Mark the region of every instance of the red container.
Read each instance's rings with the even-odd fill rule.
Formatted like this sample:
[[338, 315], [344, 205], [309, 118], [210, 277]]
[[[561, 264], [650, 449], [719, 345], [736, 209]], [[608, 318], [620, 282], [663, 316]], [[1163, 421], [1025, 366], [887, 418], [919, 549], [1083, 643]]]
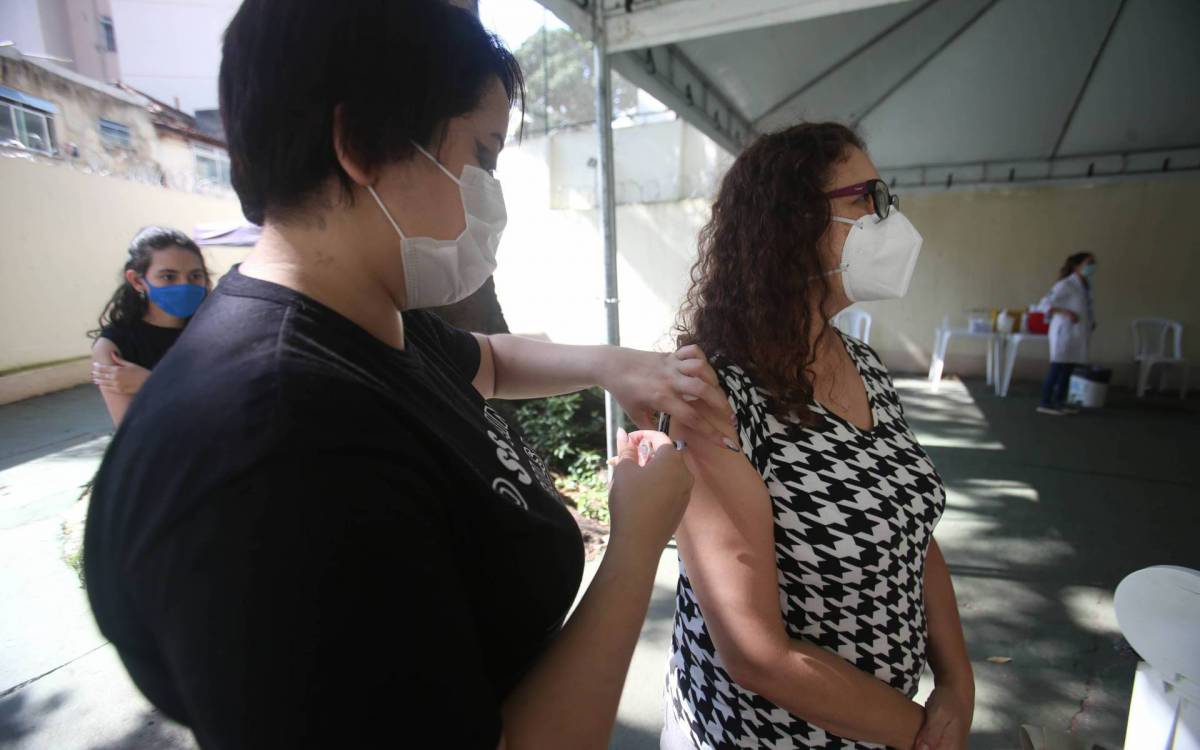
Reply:
[[1028, 331], [1033, 334], [1048, 334], [1049, 325], [1044, 312], [1029, 312], [1027, 315], [1027, 323]]

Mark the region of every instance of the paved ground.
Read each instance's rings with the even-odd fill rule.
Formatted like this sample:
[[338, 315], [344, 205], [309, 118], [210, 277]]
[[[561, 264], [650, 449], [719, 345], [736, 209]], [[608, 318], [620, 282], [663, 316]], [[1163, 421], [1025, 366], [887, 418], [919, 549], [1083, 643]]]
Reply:
[[[1016, 748], [1015, 726], [1025, 722], [1082, 732], [1111, 748], [1120, 748], [1135, 659], [1118, 634], [1111, 610], [1111, 592], [1125, 574], [1150, 564], [1178, 564], [1200, 568], [1200, 546], [1193, 539], [1200, 524], [1200, 482], [1191, 467], [1200, 455], [1200, 405], [1166, 400], [1138, 404], [1120, 396], [1102, 413], [1071, 418], [1036, 417], [1030, 390], [999, 400], [980, 387], [949, 382], [935, 395], [921, 382], [901, 380], [900, 385], [910, 419], [940, 469], [950, 492], [949, 510], [936, 532], [954, 574], [978, 679], [978, 706], [972, 748]], [[108, 431], [107, 415], [93, 389], [85, 387], [0, 409], [0, 747], [75, 750], [193, 747], [188, 732], [163, 720], [133, 689], [112, 650], [96, 631], [74, 573], [61, 561], [61, 522], [100, 458]], [[673, 613], [674, 551], [668, 549], [661, 563], [653, 601], [624, 694], [612, 747], [632, 750], [657, 748], [663, 675]], [[990, 656], [1010, 657], [1008, 665], [989, 664]]]
[[141, 697], [125, 674], [114, 651], [97, 631], [75, 572], [62, 560], [62, 523], [97, 467], [112, 425], [94, 387], [88, 386], [0, 408], [0, 748], [40, 750], [112, 750], [194, 748], [189, 731], [166, 723]]

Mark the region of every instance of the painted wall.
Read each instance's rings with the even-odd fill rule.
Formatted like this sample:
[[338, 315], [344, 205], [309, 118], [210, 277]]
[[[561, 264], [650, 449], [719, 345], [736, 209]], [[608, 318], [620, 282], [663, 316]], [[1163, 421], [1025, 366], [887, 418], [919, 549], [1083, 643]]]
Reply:
[[[0, 158], [0, 181], [5, 199], [0, 202], [0, 263], [5, 271], [0, 276], [0, 371], [88, 355], [91, 344], [85, 333], [95, 326], [98, 315], [119, 282], [128, 242], [138, 228], [150, 224], [166, 224], [190, 233], [196, 223], [240, 220], [240, 208], [236, 201], [168, 190], [122, 179], [82, 173], [67, 166], [41, 163], [14, 158]], [[245, 249], [219, 249], [207, 254], [211, 270], [220, 274], [245, 254]]]
[[[1200, 177], [1173, 177], [904, 194], [901, 206], [926, 238], [925, 247], [907, 299], [862, 305], [874, 318], [871, 342], [895, 372], [927, 371], [934, 329], [947, 314], [953, 322], [965, 319], [966, 310], [981, 307], [1025, 307], [1045, 295], [1066, 255], [1082, 250], [1094, 251], [1100, 262], [1095, 281], [1097, 328], [1093, 340], [1093, 361], [1118, 368], [1117, 379], [1130, 382], [1131, 320], [1140, 316], [1169, 317], [1185, 323], [1185, 356], [1200, 364], [1200, 298], [1193, 287], [1200, 276], [1200, 237], [1184, 207], [1200, 199]], [[594, 142], [577, 133], [564, 138], [531, 138], [505, 152], [497, 174], [505, 185], [510, 217], [500, 254], [496, 290], [513, 331], [545, 335], [556, 342], [593, 343], [604, 341], [604, 275], [596, 212], [589, 209], [551, 209], [566, 192], [586, 205], [587, 192], [578, 167], [595, 150]], [[708, 218], [711, 197], [618, 206], [618, 238], [622, 342], [644, 348], [670, 348], [668, 333], [687, 285], [698, 230]], [[948, 357], [947, 372], [981, 376], [985, 363], [981, 344], [955, 342]], [[1039, 378], [1045, 368], [1045, 345], [1028, 347], [1018, 362], [1016, 377]], [[701, 152], [685, 160], [693, 175], [718, 166], [728, 156]], [[618, 183], [627, 166], [617, 160]]]
[[[1193, 285], [1200, 276], [1200, 243], [1185, 207], [1200, 201], [1200, 179], [1180, 177], [904, 195], [902, 206], [927, 240], [908, 298], [863, 306], [874, 315], [872, 342], [895, 372], [926, 370], [933, 330], [945, 314], [956, 317], [973, 307], [1024, 306], [1041, 298], [1065, 255], [1084, 248], [1097, 254], [1101, 263], [1095, 279], [1098, 328], [1092, 346], [1098, 363], [1125, 364], [1131, 352], [1129, 321], [1143, 315], [1175, 318], [1186, 324], [1185, 355], [1200, 363], [1200, 302]], [[0, 179], [6, 200], [0, 202], [0, 263], [0, 371], [87, 355], [86, 334], [117, 282], [128, 239], [144, 224], [162, 223], [190, 231], [197, 223], [240, 220], [237, 201], [185, 193], [17, 158], [0, 158]], [[595, 210], [550, 209], [554, 186], [547, 160], [554, 144], [538, 137], [505, 151], [498, 174], [505, 186], [510, 218], [500, 252], [496, 289], [512, 330], [572, 344], [604, 341], [603, 266]], [[618, 206], [621, 325], [624, 343], [643, 348], [670, 348], [669, 333], [694, 260], [696, 233], [708, 217], [710, 197]], [[982, 373], [982, 348], [968, 346], [952, 351], [947, 372]], [[245, 248], [210, 251], [209, 264], [218, 275], [246, 254]], [[1043, 355], [1031, 349], [1017, 375], [1037, 376], [1044, 367]], [[1128, 370], [1117, 372], [1128, 383]]]
[[[1200, 235], [1184, 206], [1200, 198], [1200, 178], [1180, 175], [1162, 178], [925, 193], [902, 198], [902, 208], [927, 239], [909, 296], [903, 301], [862, 305], [873, 317], [872, 343], [895, 370], [926, 370], [933, 330], [945, 314], [962, 320], [967, 309], [978, 307], [1024, 307], [1039, 300], [1048, 290], [1067, 255], [1085, 250], [1098, 256], [1098, 269], [1094, 279], [1095, 311], [1098, 327], [1092, 338], [1091, 356], [1095, 363], [1114, 367], [1119, 380], [1130, 383], [1132, 348], [1130, 323], [1136, 317], [1166, 317], [1184, 323], [1184, 356], [1200, 363], [1200, 300], [1195, 283], [1200, 276]], [[1018, 365], [1027, 377], [1039, 375], [1044, 368], [1046, 346], [1031, 347]], [[950, 366], [976, 373], [982, 370], [982, 346], [966, 344], [962, 351], [974, 350], [978, 355], [953, 357]]]

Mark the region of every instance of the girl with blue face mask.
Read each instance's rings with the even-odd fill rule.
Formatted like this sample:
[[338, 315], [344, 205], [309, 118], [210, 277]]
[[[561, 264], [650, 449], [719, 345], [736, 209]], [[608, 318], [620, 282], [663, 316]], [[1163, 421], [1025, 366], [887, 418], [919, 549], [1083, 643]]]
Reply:
[[203, 257], [197, 245], [183, 233], [169, 228], [153, 226], [140, 230], [131, 241], [121, 283], [102, 312], [98, 328], [94, 332], [92, 380], [99, 388], [115, 425], [119, 425], [131, 401], [153, 369], [175, 342], [208, 293], [211, 283]]

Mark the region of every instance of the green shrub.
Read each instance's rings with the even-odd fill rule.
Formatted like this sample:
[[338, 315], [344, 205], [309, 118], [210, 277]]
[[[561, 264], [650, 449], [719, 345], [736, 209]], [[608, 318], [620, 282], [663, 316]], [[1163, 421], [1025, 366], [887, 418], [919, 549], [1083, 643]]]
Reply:
[[605, 419], [603, 391], [598, 388], [567, 395], [526, 401], [516, 408], [514, 416], [528, 442], [546, 461], [551, 470], [560, 475], [570, 474], [581, 456], [588, 454], [602, 455], [605, 451]]
[[579, 455], [567, 475], [555, 480], [560, 492], [573, 498], [581, 515], [604, 524], [609, 524], [607, 467], [601, 454], [588, 452]]
[[517, 405], [512, 414], [529, 444], [540, 453], [555, 476], [555, 483], [560, 492], [574, 502], [581, 515], [604, 524], [609, 523], [607, 476], [604, 391], [595, 388], [573, 394], [526, 401]]

